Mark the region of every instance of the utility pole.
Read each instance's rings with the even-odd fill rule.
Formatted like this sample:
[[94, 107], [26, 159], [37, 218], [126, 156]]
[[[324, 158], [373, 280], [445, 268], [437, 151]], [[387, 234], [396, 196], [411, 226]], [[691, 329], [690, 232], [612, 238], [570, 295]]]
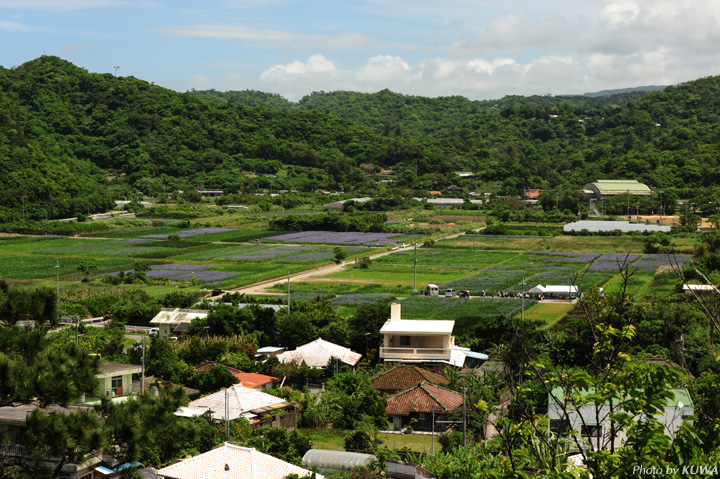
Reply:
[[417, 243], [417, 239], [415, 238], [413, 239], [414, 243], [414, 291], [413, 295], [417, 295]]
[[524, 312], [525, 296], [524, 289], [525, 283], [525, 279], [524, 274], [523, 274], [521, 286], [522, 287], [521, 298], [521, 322], [524, 322]]
[[142, 361], [141, 368], [142, 366], [141, 373], [141, 393], [144, 392], [145, 367], [145, 341], [146, 337], [144, 336], [143, 335], [142, 342]]
[[434, 406], [434, 402], [432, 405], [432, 435], [431, 450], [431, 454], [434, 454], [435, 431], [435, 419]]
[[630, 193], [628, 189], [627, 192], [627, 216], [629, 221], [631, 219], [630, 212], [630, 202], [629, 204], [630, 198]]
[[229, 396], [228, 394], [229, 388], [226, 388], [225, 391], [225, 427], [226, 441], [229, 441]]
[[288, 320], [290, 317], [290, 272], [288, 272], [287, 292], [287, 302]]
[[59, 262], [60, 261], [56, 260], [56, 267], [55, 265], [56, 273], [56, 297], [57, 315], [58, 323], [60, 320], [60, 313], [59, 292]]
[[466, 411], [466, 389], [467, 388], [463, 387], [463, 444], [464, 448], [467, 445], [466, 440], [466, 424], [467, 420]]
[[663, 201], [662, 199], [663, 193], [662, 189], [659, 193], [660, 193], [660, 220], [662, 224], [663, 208]]

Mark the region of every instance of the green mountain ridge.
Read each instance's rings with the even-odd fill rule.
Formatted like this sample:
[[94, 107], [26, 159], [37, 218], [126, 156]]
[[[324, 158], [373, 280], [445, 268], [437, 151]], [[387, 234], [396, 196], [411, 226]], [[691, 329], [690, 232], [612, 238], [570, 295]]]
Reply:
[[[720, 179], [718, 156], [720, 110], [719, 77], [704, 78], [655, 92], [628, 92], [605, 97], [508, 97], [492, 102], [475, 102], [462, 97], [427, 98], [384, 91], [372, 94], [345, 92], [315, 93], [294, 104], [277, 95], [254, 92], [175, 92], [135, 78], [91, 73], [57, 57], [43, 56], [12, 69], [0, 69], [0, 181], [5, 186], [0, 197], [0, 220], [57, 218], [106, 210], [114, 199], [134, 195], [136, 190], [153, 194], [201, 185], [233, 192], [252, 192], [259, 188], [310, 190], [320, 188], [343, 188], [346, 192], [377, 194], [394, 187], [397, 194], [413, 194], [458, 183], [468, 189], [496, 183], [505, 194], [520, 194], [524, 188], [575, 188], [600, 178], [636, 178], [652, 187], [684, 191], [714, 187]], [[393, 185], [380, 185], [364, 173], [389, 167], [395, 173]], [[476, 176], [460, 180], [455, 171], [472, 171]]]

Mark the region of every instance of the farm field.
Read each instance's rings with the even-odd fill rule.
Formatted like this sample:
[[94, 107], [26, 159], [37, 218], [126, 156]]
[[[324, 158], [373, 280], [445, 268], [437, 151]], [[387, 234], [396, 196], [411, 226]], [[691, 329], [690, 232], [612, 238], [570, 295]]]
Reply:
[[[0, 238], [0, 277], [11, 280], [54, 280], [57, 271], [62, 282], [76, 282], [85, 277], [77, 270], [81, 264], [92, 263], [96, 268], [93, 275], [100, 276], [133, 270], [138, 261], [148, 265], [147, 276], [161, 281], [178, 282], [192, 281], [192, 285], [229, 289], [264, 280], [298, 272], [334, 262], [335, 253], [333, 245], [251, 244], [247, 241], [273, 235], [279, 232], [242, 231], [230, 228], [206, 228], [184, 229], [164, 226], [157, 228], [142, 228], [110, 232], [102, 237], [60, 237], [56, 236], [36, 237], [13, 236]], [[366, 254], [375, 250], [364, 245], [346, 246], [341, 247], [349, 259], [358, 254]], [[169, 234], [177, 235], [179, 240], [167, 240]], [[59, 271], [54, 267], [59, 263]]]
[[[432, 449], [432, 443], [433, 439], [432, 435], [420, 434], [400, 434], [382, 433], [377, 434], [382, 441], [384, 446], [399, 450], [400, 449], [406, 448], [413, 452], [430, 453]], [[314, 448], [320, 449], [344, 451], [344, 443], [345, 431], [331, 430], [300, 430], [310, 436]], [[438, 439], [439, 433], [434, 436], [435, 444], [435, 451], [440, 451], [440, 444]]]
[[[670, 264], [668, 258], [662, 255], [650, 255], [615, 253], [599, 253], [536, 251], [497, 251], [433, 248], [417, 250], [417, 281], [419, 289], [430, 283], [435, 283], [447, 288], [470, 290], [472, 295], [481, 295], [484, 290], [488, 296], [500, 291], [518, 292], [529, 289], [538, 284], [552, 284], [557, 285], [576, 284], [581, 291], [594, 287], [602, 287], [613, 279], [626, 263], [635, 271], [634, 278], [645, 278], [646, 282], [651, 283], [655, 271], [661, 266]], [[375, 259], [368, 269], [349, 268], [341, 272], [333, 274], [329, 278], [345, 283], [361, 282], [395, 287], [399, 285], [412, 288], [414, 280], [413, 252], [401, 252]], [[686, 255], [678, 255], [675, 260], [682, 264], [690, 258]]]
[[[151, 294], [160, 294], [177, 287], [230, 289], [335, 263], [335, 244], [339, 243], [348, 257], [347, 267], [340, 272], [291, 284], [292, 299], [311, 299], [317, 296], [330, 298], [341, 314], [350, 315], [363, 304], [400, 299], [403, 304], [403, 317], [422, 319], [456, 319], [459, 334], [478, 318], [519, 313], [520, 303], [516, 298], [477, 298], [507, 292], [514, 294], [537, 285], [577, 285], [581, 292], [594, 287], [602, 287], [609, 293], [615, 293], [620, 284], [619, 270], [626, 261], [635, 272], [628, 282], [628, 292], [641, 298], [674, 292], [675, 283], [671, 274], [655, 279], [655, 272], [669, 262], [665, 255], [640, 255], [642, 238], [633, 236], [607, 237], [518, 236], [502, 237], [467, 234], [436, 242], [435, 246], [397, 252], [374, 259], [368, 268], [353, 268], [352, 258], [389, 250], [399, 236], [362, 233], [307, 232], [300, 234], [214, 227], [188, 228], [163, 226], [113, 231], [98, 237], [8, 237], [0, 239], [0, 277], [53, 287], [58, 263], [61, 283], [66, 286], [85, 278], [77, 269], [80, 264], [91, 262], [97, 266], [96, 277], [130, 271], [139, 260], [148, 266], [147, 275], [154, 282], [143, 286]], [[475, 298], [466, 300], [412, 296], [415, 280], [420, 291], [430, 282], [458, 290], [469, 290]], [[526, 306], [529, 319], [549, 324], [564, 314], [528, 300]], [[286, 293], [286, 284], [280, 283], [272, 288], [279, 293]], [[384, 248], [367, 245], [374, 242], [388, 244]], [[681, 263], [690, 257], [680, 255], [676, 260]], [[169, 240], [167, 235], [177, 235], [180, 240]], [[417, 256], [417, 276], [414, 272], [415, 252]], [[282, 243], [270, 243], [275, 239], [283, 239]], [[336, 242], [331, 244], [320, 244], [316, 241]]]
[[550, 328], [559, 322], [567, 314], [574, 308], [574, 305], [566, 302], [565, 303], [561, 302], [554, 303], [546, 302], [544, 303], [538, 302], [525, 310], [524, 316], [525, 320], [534, 322], [544, 324], [543, 328]]

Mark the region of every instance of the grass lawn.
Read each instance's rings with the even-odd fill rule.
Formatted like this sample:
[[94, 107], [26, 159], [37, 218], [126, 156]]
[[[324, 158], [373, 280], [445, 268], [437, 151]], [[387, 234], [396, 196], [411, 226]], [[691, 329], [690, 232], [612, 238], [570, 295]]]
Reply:
[[[380, 433], [379, 436], [383, 441], [384, 446], [394, 449], [400, 449], [407, 448], [413, 452], [430, 453], [432, 448], [432, 435], [408, 434], [396, 434]], [[300, 431], [309, 435], [313, 444], [313, 448], [331, 450], [337, 450], [344, 451], [344, 440], [345, 432], [340, 430], [319, 429]], [[440, 444], [438, 440], [438, 435], [436, 432], [435, 439], [435, 451], [440, 451]]]
[[574, 304], [566, 303], [557, 302], [559, 303], [536, 303], [526, 309], [524, 314], [525, 320], [541, 323], [544, 325], [540, 329], [547, 329], [551, 328], [561, 320], [568, 313], [574, 308]]

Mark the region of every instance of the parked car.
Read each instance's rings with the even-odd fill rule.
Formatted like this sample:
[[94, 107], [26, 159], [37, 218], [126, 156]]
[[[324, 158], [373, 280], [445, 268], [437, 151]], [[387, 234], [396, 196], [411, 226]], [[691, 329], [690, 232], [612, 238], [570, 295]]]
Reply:
[[151, 337], [159, 337], [159, 328], [151, 328], [149, 331], [148, 336]]
[[446, 289], [445, 293], [445, 297], [456, 297], [456, 293], [454, 289]]
[[458, 296], [461, 298], [470, 298], [470, 291], [466, 290], [461, 290], [460, 292], [459, 290]]

